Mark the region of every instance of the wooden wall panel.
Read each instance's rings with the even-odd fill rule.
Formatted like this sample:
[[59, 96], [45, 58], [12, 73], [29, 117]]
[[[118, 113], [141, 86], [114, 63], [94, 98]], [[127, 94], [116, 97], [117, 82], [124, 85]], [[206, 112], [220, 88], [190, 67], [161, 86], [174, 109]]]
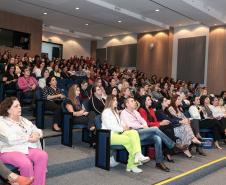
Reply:
[[95, 59], [96, 59], [96, 53], [97, 45], [97, 41], [96, 40], [92, 40], [90, 46], [91, 47], [90, 50], [90, 56]]
[[[164, 77], [168, 75], [171, 76], [170, 71], [171, 73], [172, 63], [172, 54], [169, 54], [169, 52], [172, 52], [172, 34], [170, 38], [169, 35], [169, 30], [166, 30], [166, 31], [138, 34], [137, 55], [137, 69], [146, 73], [149, 77], [154, 74], [155, 74], [160, 77]], [[149, 45], [153, 43], [154, 47], [152, 49]]]
[[100, 64], [106, 63], [107, 59], [107, 54], [106, 56], [107, 51], [106, 48], [99, 48], [101, 49], [96, 49], [96, 55], [97, 63], [102, 63]]
[[168, 64], [167, 62], [168, 66], [167, 69], [167, 73], [166, 75], [170, 77], [171, 77], [172, 73], [172, 68], [173, 52], [173, 40], [174, 36], [173, 38], [174, 32], [174, 28], [172, 27], [170, 27], [169, 32], [169, 42], [168, 49], [169, 47], [168, 56]]
[[112, 46], [107, 48], [107, 62], [110, 64], [125, 67], [136, 67], [136, 63], [137, 49], [137, 44], [128, 44], [130, 45], [126, 45]]
[[42, 31], [42, 21], [37, 19], [32, 18], [14, 14], [12, 13], [0, 11], [0, 28], [4, 28], [6, 29], [24, 32], [29, 33], [31, 34], [30, 43], [30, 50], [25, 50], [17, 48], [17, 49], [14, 48], [0, 47], [0, 50], [3, 50], [8, 49], [12, 51], [12, 54], [18, 54], [22, 55], [27, 52], [28, 53], [32, 56], [33, 56], [36, 54], [40, 54], [41, 52]]
[[199, 37], [190, 37], [186, 38], [178, 39], [178, 47], [177, 68], [177, 79], [179, 79], [187, 81], [197, 82], [203, 84], [204, 82], [205, 61], [206, 41], [206, 36], [201, 36]]
[[219, 27], [214, 27], [210, 28], [209, 39], [209, 43], [208, 64], [208, 69], [207, 84], [209, 92], [219, 94], [222, 90], [226, 90], [226, 26], [221, 26]]

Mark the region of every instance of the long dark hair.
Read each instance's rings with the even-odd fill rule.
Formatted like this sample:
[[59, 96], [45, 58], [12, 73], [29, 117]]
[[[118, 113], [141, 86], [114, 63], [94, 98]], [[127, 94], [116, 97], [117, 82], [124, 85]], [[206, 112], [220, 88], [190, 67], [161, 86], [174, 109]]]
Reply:
[[147, 119], [151, 122], [155, 121], [154, 120], [154, 119], [151, 115], [149, 109], [147, 108], [145, 103], [147, 98], [150, 97], [148, 98], [152, 98], [148, 95], [143, 95], [142, 97], [141, 95], [140, 102], [140, 108], [143, 108], [145, 111], [147, 115]]

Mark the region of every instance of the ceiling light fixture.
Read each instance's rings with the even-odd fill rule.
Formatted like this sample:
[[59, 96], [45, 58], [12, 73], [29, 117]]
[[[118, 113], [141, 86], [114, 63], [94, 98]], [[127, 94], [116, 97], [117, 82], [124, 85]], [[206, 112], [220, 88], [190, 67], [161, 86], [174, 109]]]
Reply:
[[84, 25], [88, 26], [90, 24], [87, 23]]
[[42, 14], [47, 15], [47, 13], [45, 12]]
[[154, 11], [158, 12], [161, 10], [157, 9]]
[[74, 9], [78, 10], [81, 8], [77, 7]]
[[119, 23], [122, 23], [122, 21], [120, 20], [116, 21]]

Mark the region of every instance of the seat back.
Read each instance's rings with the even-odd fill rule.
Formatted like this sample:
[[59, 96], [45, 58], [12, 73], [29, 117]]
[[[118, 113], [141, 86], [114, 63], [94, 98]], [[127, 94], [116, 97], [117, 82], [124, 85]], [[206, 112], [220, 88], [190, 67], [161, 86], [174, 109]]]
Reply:
[[37, 90], [35, 92], [35, 103], [36, 101], [35, 105], [36, 121], [36, 126], [41, 129], [44, 129], [44, 101], [42, 97], [42, 90], [41, 88], [37, 88]]
[[102, 130], [97, 130], [96, 146], [95, 161], [95, 166], [106, 170], [110, 170], [110, 142], [111, 132], [110, 130], [106, 130], [100, 129]]
[[72, 113], [69, 113], [66, 108], [66, 100], [64, 100], [61, 104], [62, 114], [63, 112], [62, 123], [62, 135], [61, 142], [63, 145], [70, 146], [71, 148], [72, 144], [72, 122], [71, 124], [72, 116], [73, 116]]

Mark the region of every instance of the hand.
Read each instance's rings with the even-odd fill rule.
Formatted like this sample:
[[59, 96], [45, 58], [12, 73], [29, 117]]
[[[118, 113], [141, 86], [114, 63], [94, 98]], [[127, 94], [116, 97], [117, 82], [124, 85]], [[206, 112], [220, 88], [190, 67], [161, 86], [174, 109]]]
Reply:
[[60, 98], [63, 99], [65, 98], [65, 95], [61, 94], [60, 93]]
[[[156, 126], [152, 126], [154, 127], [150, 127], [153, 128], [159, 128]], [[147, 126], [147, 128], [148, 128], [148, 127]]]
[[160, 125], [169, 125], [170, 123], [170, 121], [168, 120], [164, 120], [160, 122]]
[[28, 140], [28, 141], [32, 143], [36, 143], [40, 138], [40, 134], [36, 132], [35, 132], [31, 134]]
[[189, 124], [190, 121], [186, 118], [186, 119], [181, 120], [180, 123], [183, 124]]
[[31, 87], [32, 90], [35, 90], [36, 89], [36, 85], [34, 83]]
[[83, 115], [86, 116], [90, 113], [88, 112], [87, 112], [83, 109], [85, 112], [83, 112]]
[[85, 109], [84, 111], [83, 109], [78, 112], [79, 113], [78, 116], [80, 116], [84, 115]]
[[149, 128], [148, 125], [143, 125], [143, 128]]
[[125, 131], [129, 130], [129, 126], [128, 128], [127, 124], [126, 124], [122, 126], [124, 131]]

